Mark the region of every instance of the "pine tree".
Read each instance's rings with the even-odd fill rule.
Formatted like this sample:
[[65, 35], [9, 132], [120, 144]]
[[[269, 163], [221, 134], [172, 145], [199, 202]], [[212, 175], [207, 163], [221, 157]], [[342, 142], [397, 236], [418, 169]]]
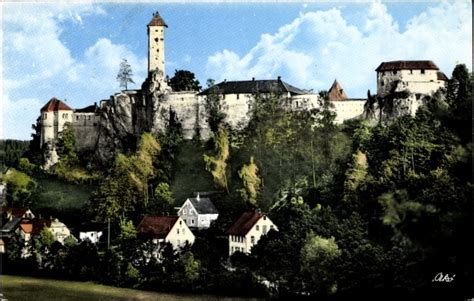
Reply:
[[117, 75], [117, 79], [120, 83], [120, 87], [124, 87], [126, 91], [127, 89], [127, 84], [130, 83], [134, 83], [133, 78], [132, 80], [133, 74], [131, 67], [131, 66], [126, 59], [122, 59], [122, 62], [120, 63], [120, 67], [119, 71]]

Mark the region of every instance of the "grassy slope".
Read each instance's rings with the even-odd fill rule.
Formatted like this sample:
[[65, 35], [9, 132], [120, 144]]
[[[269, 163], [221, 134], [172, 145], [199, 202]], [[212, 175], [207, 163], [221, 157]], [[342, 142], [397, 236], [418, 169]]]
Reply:
[[3, 288], [3, 293], [8, 300], [23, 301], [28, 301], [32, 300], [39, 301], [77, 301], [81, 300], [96, 301], [102, 300], [113, 301], [123, 301], [127, 300], [132, 301], [153, 301], [169, 300], [173, 301], [184, 300], [192, 300], [196, 301], [205, 300], [226, 300], [230, 301], [245, 300], [238, 298], [220, 298], [212, 296], [189, 296], [148, 292], [137, 290], [119, 288], [95, 284], [88, 282], [81, 282], [65, 281], [12, 276], [2, 276]]
[[205, 170], [205, 165], [203, 159], [204, 147], [197, 146], [190, 141], [185, 141], [180, 149], [177, 166], [173, 183], [171, 183], [171, 189], [176, 201], [176, 205], [180, 205], [185, 201], [187, 197], [191, 196], [193, 192], [204, 191], [210, 191], [215, 190], [210, 173]]

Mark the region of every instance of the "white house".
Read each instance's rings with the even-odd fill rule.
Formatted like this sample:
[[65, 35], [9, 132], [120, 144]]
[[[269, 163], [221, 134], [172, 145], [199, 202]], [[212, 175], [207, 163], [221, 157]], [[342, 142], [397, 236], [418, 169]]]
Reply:
[[156, 244], [165, 243], [169, 243], [176, 249], [177, 249], [186, 245], [186, 243], [193, 244], [195, 239], [195, 237], [182, 218], [178, 216], [166, 216], [146, 215], [137, 227], [138, 236], [149, 238]]
[[91, 241], [93, 244], [98, 243], [103, 234], [103, 232], [101, 231], [87, 231], [85, 232], [79, 232], [79, 239], [83, 241], [87, 239]]
[[31, 239], [31, 237], [35, 235], [39, 235], [44, 228], [48, 228], [54, 236], [54, 239], [64, 245], [64, 241], [67, 237], [71, 236], [71, 232], [65, 224], [61, 222], [57, 219], [52, 220], [50, 219], [34, 219], [30, 221], [25, 221], [21, 223], [18, 230], [21, 237], [27, 242]]
[[245, 212], [240, 217], [231, 227], [227, 232], [229, 241], [229, 256], [238, 251], [245, 253], [250, 253], [253, 246], [259, 241], [262, 236], [267, 234], [269, 230], [274, 230], [278, 231], [277, 227], [273, 223], [266, 215], [258, 212]]
[[200, 229], [205, 229], [210, 227], [211, 222], [218, 218], [218, 212], [216, 208], [210, 199], [206, 197], [200, 197], [199, 192], [195, 198], [189, 198], [186, 200], [178, 211], [178, 215], [183, 219], [187, 226]]

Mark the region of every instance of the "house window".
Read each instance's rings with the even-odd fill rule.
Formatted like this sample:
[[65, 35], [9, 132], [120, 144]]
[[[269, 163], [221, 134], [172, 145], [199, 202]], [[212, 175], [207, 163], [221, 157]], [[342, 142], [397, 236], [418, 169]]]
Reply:
[[254, 244], [255, 244], [255, 237], [253, 236], [251, 236], [251, 243]]
[[425, 74], [425, 69], [421, 69], [421, 74]]
[[185, 228], [182, 229], [182, 234], [185, 235]]
[[194, 219], [191, 219], [191, 224], [194, 224]]
[[182, 221], [180, 221], [179, 224], [182, 225]]
[[263, 220], [266, 220], [266, 216], [265, 217], [264, 215]]
[[179, 228], [177, 228], [177, 234], [179, 234]]
[[262, 227], [262, 231], [265, 235], [267, 232], [267, 227], [268, 226], [264, 225]]
[[47, 119], [47, 114], [45, 112], [43, 115], [43, 119]]
[[256, 225], [256, 231], [259, 231], [259, 225]]
[[184, 209], [183, 212], [185, 214], [187, 214], [187, 209]]
[[272, 225], [270, 225], [270, 230], [273, 230], [274, 228], [274, 226]]

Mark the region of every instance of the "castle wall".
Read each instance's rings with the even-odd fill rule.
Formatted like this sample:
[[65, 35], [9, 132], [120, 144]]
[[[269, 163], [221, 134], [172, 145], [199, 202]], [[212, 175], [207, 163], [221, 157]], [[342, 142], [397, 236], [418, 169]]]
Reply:
[[[249, 116], [248, 115], [250, 108], [251, 101], [253, 101], [253, 95], [249, 94], [227, 94], [222, 100], [222, 110], [226, 115], [225, 122], [229, 124], [233, 128], [241, 128], [247, 124], [249, 120]], [[202, 101], [205, 101], [204, 97]]]
[[100, 113], [79, 113], [75, 112], [73, 115], [73, 119], [72, 123], [75, 135], [76, 141], [76, 146], [79, 151], [94, 150], [97, 142], [99, 131], [100, 117]]
[[405, 70], [383, 71], [377, 73], [377, 94], [383, 96], [387, 95], [395, 84], [397, 84], [396, 91], [408, 90], [413, 93], [430, 94], [436, 91], [441, 87], [444, 87], [444, 81], [437, 80], [437, 70], [424, 70], [423, 74], [421, 69], [415, 69], [411, 70]]
[[42, 119], [41, 124], [42, 122], [41, 133], [41, 144], [48, 143], [52, 142], [57, 140], [59, 136], [58, 135], [63, 131], [65, 123], [72, 123], [72, 111], [68, 110], [61, 110], [57, 111], [52, 111], [47, 112], [47, 111], [42, 112]]

